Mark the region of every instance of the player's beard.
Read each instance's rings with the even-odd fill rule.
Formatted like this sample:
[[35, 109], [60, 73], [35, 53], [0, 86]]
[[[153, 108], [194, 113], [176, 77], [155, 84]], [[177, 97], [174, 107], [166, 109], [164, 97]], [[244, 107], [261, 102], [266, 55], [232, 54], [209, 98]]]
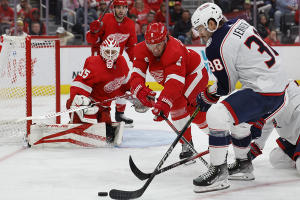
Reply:
[[120, 16], [116, 13], [115, 12], [115, 16], [118, 20], [123, 21], [123, 20], [125, 16], [125, 12], [124, 15], [122, 17], [118, 17]]

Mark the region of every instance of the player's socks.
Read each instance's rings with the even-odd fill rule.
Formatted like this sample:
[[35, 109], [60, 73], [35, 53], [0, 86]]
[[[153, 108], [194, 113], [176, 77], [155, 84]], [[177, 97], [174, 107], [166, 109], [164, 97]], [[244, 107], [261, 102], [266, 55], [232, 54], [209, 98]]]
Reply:
[[243, 159], [236, 159], [234, 163], [228, 165], [229, 176], [229, 180], [240, 180], [245, 181], [250, 180], [254, 180], [255, 178], [254, 174], [252, 173], [254, 169], [251, 161], [251, 157], [250, 150], [248, 154], [247, 153], [247, 158]]
[[230, 186], [228, 179], [228, 175], [227, 162], [224, 163], [220, 165], [216, 165], [210, 164], [209, 169], [208, 167], [208, 172], [202, 174], [197, 178], [193, 180], [194, 188], [194, 192], [199, 193], [220, 190], [229, 188]]

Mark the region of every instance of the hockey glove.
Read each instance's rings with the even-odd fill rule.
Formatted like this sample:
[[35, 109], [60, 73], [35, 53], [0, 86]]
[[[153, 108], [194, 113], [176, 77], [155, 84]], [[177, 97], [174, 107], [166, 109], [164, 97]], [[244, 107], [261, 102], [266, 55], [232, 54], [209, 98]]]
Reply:
[[265, 123], [265, 120], [262, 118], [259, 119], [259, 120], [252, 125], [250, 129], [252, 137], [252, 139], [255, 139], [261, 137], [262, 131], [262, 129]]
[[94, 33], [98, 33], [103, 25], [103, 22], [99, 22], [98, 20], [94, 20], [90, 25], [90, 32]]
[[209, 111], [208, 110], [211, 106], [213, 104], [217, 103], [220, 97], [210, 95], [208, 91], [209, 87], [210, 86], [207, 86], [204, 92], [199, 93], [196, 100], [197, 104], [200, 104], [200, 109], [201, 107], [200, 111], [205, 112]]
[[149, 107], [153, 107], [153, 106], [150, 101], [150, 99], [155, 99], [156, 93], [152, 90], [144, 85], [140, 84], [138, 84], [131, 88], [131, 93], [137, 97], [143, 105]]
[[164, 120], [164, 118], [158, 114], [160, 114], [161, 110], [165, 116], [168, 117], [170, 110], [173, 104], [173, 100], [166, 96], [162, 95], [157, 99], [157, 103], [156, 101], [153, 111], [152, 109], [152, 112], [155, 116], [154, 121], [160, 121]]
[[262, 154], [261, 150], [260, 149], [256, 143], [254, 142], [252, 143], [251, 144], [251, 159], [253, 160], [258, 156]]
[[[76, 111], [75, 111], [82, 122], [91, 123], [97, 123], [97, 119], [93, 119], [85, 118], [84, 115], [94, 115], [98, 112], [99, 108], [98, 106], [94, 106], [89, 108], [88, 108]], [[73, 100], [72, 105], [69, 107], [72, 108], [83, 106], [87, 106], [91, 104], [91, 100], [85, 96], [83, 95], [76, 95]], [[73, 121], [73, 119], [70, 120]]]

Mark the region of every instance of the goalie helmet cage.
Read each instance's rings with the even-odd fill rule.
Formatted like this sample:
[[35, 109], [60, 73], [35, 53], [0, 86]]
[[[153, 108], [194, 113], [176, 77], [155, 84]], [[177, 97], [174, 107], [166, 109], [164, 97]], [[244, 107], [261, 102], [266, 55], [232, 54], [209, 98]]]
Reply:
[[60, 116], [51, 119], [16, 122], [17, 119], [24, 117], [45, 115], [58, 112], [60, 111], [60, 42], [58, 37], [54, 36], [29, 36], [23, 37], [7, 36], [3, 36], [3, 46], [0, 55], [0, 108], [1, 112], [0, 119], [0, 143], [15, 142], [21, 142], [24, 136], [29, 134], [31, 124], [38, 123], [50, 124], [51, 123], [60, 124]]

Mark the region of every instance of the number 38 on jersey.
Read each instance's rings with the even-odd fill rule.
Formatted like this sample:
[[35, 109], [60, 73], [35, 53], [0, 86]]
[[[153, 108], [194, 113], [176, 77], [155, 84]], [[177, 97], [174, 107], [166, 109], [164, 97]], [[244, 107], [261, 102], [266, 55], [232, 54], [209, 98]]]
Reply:
[[223, 66], [220, 59], [214, 59], [213, 61], [209, 61], [209, 65], [212, 72], [219, 71], [223, 70], [224, 67]]

